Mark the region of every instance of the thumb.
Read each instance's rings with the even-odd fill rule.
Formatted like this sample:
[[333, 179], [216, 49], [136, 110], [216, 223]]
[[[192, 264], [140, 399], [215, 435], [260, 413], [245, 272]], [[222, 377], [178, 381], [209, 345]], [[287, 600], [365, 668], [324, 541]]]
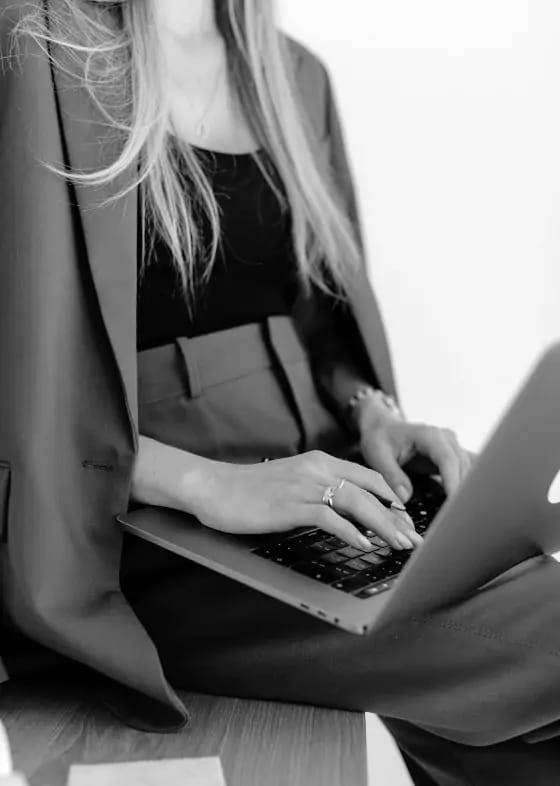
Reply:
[[401, 501], [406, 504], [412, 495], [413, 491], [412, 484], [410, 480], [398, 463], [389, 443], [385, 442], [370, 447], [369, 456], [372, 468], [379, 472]]

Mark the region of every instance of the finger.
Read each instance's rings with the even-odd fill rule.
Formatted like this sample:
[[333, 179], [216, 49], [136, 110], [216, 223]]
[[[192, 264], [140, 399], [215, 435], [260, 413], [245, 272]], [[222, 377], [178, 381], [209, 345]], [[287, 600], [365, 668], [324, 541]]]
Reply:
[[395, 524], [399, 530], [401, 532], [415, 545], [420, 545], [423, 541], [423, 537], [417, 532], [411, 519], [407, 516], [407, 520], [401, 519], [401, 515], [397, 514], [395, 516]]
[[[405, 548], [412, 548], [414, 544], [413, 540], [403, 533], [396, 524], [400, 523], [404, 525], [405, 520], [397, 516], [390, 510], [386, 508], [371, 494], [350, 482], [346, 482], [341, 488], [337, 489], [333, 498], [333, 504], [336, 511], [352, 519], [366, 529], [373, 531], [394, 548], [400, 549]], [[410, 529], [414, 528], [410, 522]]]
[[372, 447], [371, 452], [375, 462], [375, 467], [382, 475], [387, 484], [389, 485], [398, 499], [405, 504], [410, 500], [413, 492], [412, 484], [409, 478], [399, 464], [391, 446], [389, 442], [385, 441], [381, 441]]
[[[338, 471], [344, 477], [356, 486], [366, 491], [385, 499], [393, 501], [399, 504], [404, 502], [389, 485], [381, 474], [376, 471], [355, 463], [345, 461], [336, 459], [337, 464], [333, 469]], [[405, 534], [408, 529], [415, 534], [415, 527], [412, 520], [406, 511], [393, 511], [397, 516], [397, 520], [403, 524]], [[411, 485], [405, 473], [402, 473], [409, 485]], [[414, 542], [418, 542], [418, 538], [410, 538]]]
[[347, 461], [341, 459], [333, 458], [332, 470], [336, 477], [344, 478], [360, 488], [389, 500], [401, 503], [402, 501], [394, 491], [380, 472], [356, 463]]
[[310, 518], [309, 523], [313, 526], [318, 527], [326, 532], [339, 538], [349, 545], [361, 551], [367, 552], [372, 550], [373, 546], [367, 538], [350, 522], [333, 509], [323, 504], [319, 507], [315, 505], [309, 506], [310, 514]]
[[451, 445], [451, 440], [440, 429], [429, 427], [420, 430], [418, 436], [415, 441], [417, 446], [420, 451], [425, 452], [437, 467], [447, 494], [451, 496], [457, 489], [461, 480], [460, 461], [459, 457]]
[[453, 431], [449, 431], [450, 443], [452, 447], [456, 452], [459, 459], [460, 469], [460, 482], [463, 481], [471, 468], [472, 464], [472, 455], [462, 447], [456, 435]]

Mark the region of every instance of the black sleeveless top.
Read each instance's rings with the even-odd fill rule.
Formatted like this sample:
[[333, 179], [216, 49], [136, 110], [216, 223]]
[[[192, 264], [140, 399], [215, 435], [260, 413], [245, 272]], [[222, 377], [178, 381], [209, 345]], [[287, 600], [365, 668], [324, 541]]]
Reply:
[[[230, 154], [194, 148], [207, 172], [220, 209], [222, 241], [209, 281], [202, 289], [190, 318], [168, 248], [163, 241], [157, 239], [143, 274], [138, 280], [137, 303], [137, 349], [141, 350], [171, 342], [178, 336], [195, 336], [262, 320], [268, 316], [289, 314], [296, 294], [296, 268], [291, 238], [291, 223], [289, 211], [283, 209], [251, 154]], [[205, 219], [201, 223], [202, 236], [209, 247], [210, 243], [209, 228]], [[285, 193], [275, 169], [272, 175], [280, 191]]]

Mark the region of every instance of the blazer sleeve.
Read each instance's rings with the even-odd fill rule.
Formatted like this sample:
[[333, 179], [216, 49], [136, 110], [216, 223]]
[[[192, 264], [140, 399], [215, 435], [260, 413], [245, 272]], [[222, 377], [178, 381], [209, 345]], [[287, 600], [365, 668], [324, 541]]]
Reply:
[[[379, 383], [369, 361], [360, 335], [348, 307], [322, 293], [315, 293], [316, 303], [313, 327], [309, 335], [312, 364], [318, 386], [323, 395], [343, 419], [346, 414], [348, 401], [358, 388], [366, 384], [379, 388]], [[366, 265], [361, 222], [354, 184], [339, 112], [331, 81], [326, 70], [323, 68], [325, 83], [325, 118], [324, 125], [328, 141], [328, 164], [342, 203], [353, 227], [358, 244], [362, 253], [364, 266]]]

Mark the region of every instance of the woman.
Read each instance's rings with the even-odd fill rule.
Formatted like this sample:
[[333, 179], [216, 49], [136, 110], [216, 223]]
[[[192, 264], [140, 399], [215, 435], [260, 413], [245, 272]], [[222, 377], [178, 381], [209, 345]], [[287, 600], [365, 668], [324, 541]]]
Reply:
[[[475, 598], [450, 612], [367, 637], [353, 637], [141, 541], [124, 539], [113, 518], [133, 504], [163, 505], [194, 514], [206, 526], [234, 533], [273, 531], [311, 523], [364, 550], [370, 546], [352, 520], [376, 531], [396, 549], [412, 549], [421, 542], [406, 512], [387, 510], [368, 491], [405, 503], [413, 489], [402, 464], [414, 455], [438, 470], [450, 495], [468, 471], [469, 458], [450, 431], [404, 421], [393, 402], [394, 384], [381, 322], [365, 276], [353, 194], [334, 103], [324, 69], [312, 55], [276, 32], [271, 3], [260, 0], [136, 0], [132, 2], [37, 0], [2, 4], [0, 41], [8, 61], [0, 81], [2, 201], [0, 209], [1, 313], [2, 325], [0, 424], [3, 600], [8, 620], [32, 639], [104, 675], [114, 708], [130, 722], [148, 728], [177, 728], [186, 716], [173, 687], [378, 711], [409, 754], [419, 782], [500, 783], [500, 763], [512, 754], [519, 758], [518, 776], [548, 784], [559, 763], [552, 746], [507, 740], [547, 725], [560, 714], [547, 697], [555, 663], [539, 670], [531, 688], [539, 703], [529, 703], [520, 678], [510, 687], [521, 706], [513, 719], [499, 685], [499, 673], [520, 650], [518, 621], [528, 619], [528, 598], [540, 598], [536, 641], [546, 641], [555, 605], [541, 602], [554, 592], [554, 565], [494, 590], [491, 610]], [[498, 629], [511, 642], [489, 645], [481, 629]], [[545, 657], [536, 647], [523, 678]], [[327, 488], [334, 487], [333, 508], [325, 504]], [[351, 460], [359, 446], [364, 464]]]

